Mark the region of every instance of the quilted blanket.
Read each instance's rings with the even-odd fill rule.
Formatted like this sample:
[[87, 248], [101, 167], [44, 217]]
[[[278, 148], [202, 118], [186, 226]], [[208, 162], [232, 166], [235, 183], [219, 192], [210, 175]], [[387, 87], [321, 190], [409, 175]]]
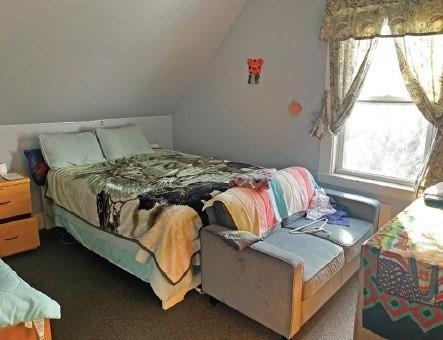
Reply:
[[[210, 208], [215, 202], [219, 202], [223, 204], [229, 212], [235, 224], [239, 230], [252, 232], [254, 234], [261, 237], [272, 231], [283, 220], [296, 213], [304, 212], [310, 209], [314, 196], [318, 195], [317, 185], [312, 176], [308, 170], [300, 167], [292, 167], [276, 171], [268, 171], [269, 177], [269, 184], [265, 181], [259, 185], [244, 185], [247, 181], [248, 175], [242, 175], [238, 181], [239, 186], [231, 188], [227, 191], [216, 196], [205, 204], [204, 209]], [[263, 175], [263, 171], [259, 171], [259, 176]]]
[[386, 338], [428, 339], [443, 339], [443, 210], [426, 206], [421, 197], [413, 203], [390, 222], [384, 226], [369, 240], [362, 246], [362, 260], [364, 280], [363, 319], [363, 326]]
[[[115, 161], [83, 166], [75, 166], [53, 170], [48, 173], [48, 189], [47, 196], [57, 204], [94, 226], [105, 231], [138, 243], [149, 255], [154, 257], [157, 266], [167, 280], [174, 285], [178, 283], [192, 267], [193, 259], [200, 251], [199, 228], [206, 223], [206, 217], [202, 210], [204, 202], [210, 199], [216, 194], [228, 189], [231, 177], [256, 170], [258, 168], [247, 164], [231, 162], [212, 157], [202, 157], [159, 148], [154, 154], [136, 156]], [[177, 223], [177, 216], [190, 223]], [[138, 260], [144, 256], [137, 255]]]

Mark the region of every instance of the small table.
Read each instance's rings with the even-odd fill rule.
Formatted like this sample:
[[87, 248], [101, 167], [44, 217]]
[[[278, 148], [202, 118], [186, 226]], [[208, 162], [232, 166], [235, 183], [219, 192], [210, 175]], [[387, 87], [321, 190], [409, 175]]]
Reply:
[[392, 339], [443, 339], [443, 210], [427, 206], [421, 197], [413, 203], [382, 228], [362, 246], [362, 263], [360, 271], [360, 284], [362, 288], [357, 311], [354, 338], [359, 339], [376, 339], [381, 337]]
[[0, 257], [8, 256], [20, 252], [36, 248], [40, 245], [37, 218], [32, 215], [32, 210], [30, 186], [30, 179], [26, 177], [14, 180], [5, 180], [0, 178]]

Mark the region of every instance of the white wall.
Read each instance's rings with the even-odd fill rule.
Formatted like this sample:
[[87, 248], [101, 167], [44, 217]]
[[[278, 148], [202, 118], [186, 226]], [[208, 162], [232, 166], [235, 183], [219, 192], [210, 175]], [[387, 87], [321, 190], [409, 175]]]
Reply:
[[[312, 122], [312, 116], [320, 107], [324, 84], [326, 45], [319, 41], [319, 32], [324, 8], [324, 0], [280, 0], [276, 1], [262, 0], [250, 0], [211, 61], [199, 78], [178, 105], [173, 117], [174, 135], [174, 145], [176, 149], [201, 154], [211, 154], [234, 160], [247, 161], [268, 166], [282, 167], [295, 164], [304, 166], [314, 172], [318, 171], [319, 151], [319, 143], [308, 135]], [[249, 56], [260, 56], [265, 58], [265, 62], [261, 85], [251, 87], [246, 84], [248, 72], [246, 62]], [[302, 115], [296, 118], [288, 114], [288, 105], [293, 98], [305, 106]]]
[[0, 0], [0, 124], [13, 124], [45, 122], [73, 121], [108, 118], [120, 118], [124, 114], [131, 116], [171, 114], [179, 97], [205, 66], [247, 0], [40, 0], [36, 1], [14, 0]]
[[[202, 74], [178, 104], [173, 117], [174, 147], [179, 150], [200, 154], [216, 155], [224, 158], [280, 168], [296, 164], [307, 168], [316, 175], [319, 168], [320, 143], [309, 135], [314, 115], [320, 109], [325, 80], [326, 44], [319, 41], [319, 33], [324, 12], [325, 0], [250, 0], [234, 24], [220, 47]], [[413, 200], [414, 195], [410, 192], [388, 196], [385, 189], [377, 191], [369, 184], [353, 189], [335, 182], [322, 184], [345, 191], [353, 192], [376, 198], [391, 208], [393, 213], [397, 213]], [[246, 85], [248, 71], [245, 60], [251, 56], [265, 58], [262, 81], [257, 87]], [[293, 98], [305, 106], [302, 115], [296, 118], [290, 116], [287, 108]]]
[[[101, 126], [106, 127], [121, 126], [129, 124], [138, 125], [149, 139], [150, 143], [157, 144], [166, 148], [172, 148], [172, 116], [153, 116], [149, 117], [128, 118], [64, 123], [25, 124], [17, 125], [0, 125], [0, 162], [7, 163], [9, 171], [19, 172], [22, 174], [29, 175], [26, 161], [23, 152], [25, 149], [39, 148], [38, 135], [45, 133], [67, 133], [85, 131], [92, 131], [96, 128]], [[40, 188], [31, 180], [32, 201], [34, 212], [38, 213], [42, 211], [42, 205], [40, 197]]]

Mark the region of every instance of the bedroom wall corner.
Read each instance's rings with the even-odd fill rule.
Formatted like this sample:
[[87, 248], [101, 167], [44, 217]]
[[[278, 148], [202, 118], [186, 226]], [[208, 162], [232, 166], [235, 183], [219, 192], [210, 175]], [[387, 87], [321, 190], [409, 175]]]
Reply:
[[[326, 47], [318, 38], [324, 6], [324, 0], [303, 1], [293, 0], [282, 0], [275, 2], [264, 0], [256, 0], [248, 2], [209, 64], [176, 107], [173, 117], [173, 127], [174, 145], [176, 149], [190, 153], [214, 155], [225, 158], [281, 168], [295, 164], [306, 167], [314, 173], [318, 171], [319, 153], [319, 142], [309, 136], [313, 115], [319, 110], [324, 86]], [[260, 85], [252, 86], [247, 84], [248, 72], [246, 61], [248, 57], [263, 57], [265, 61]], [[297, 117], [291, 116], [287, 107], [293, 99], [299, 102], [304, 106], [303, 113]]]

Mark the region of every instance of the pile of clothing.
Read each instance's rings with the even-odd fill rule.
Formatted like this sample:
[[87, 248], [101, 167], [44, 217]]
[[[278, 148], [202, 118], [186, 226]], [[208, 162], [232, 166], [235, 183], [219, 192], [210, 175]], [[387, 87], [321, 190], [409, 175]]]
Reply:
[[271, 169], [260, 169], [251, 173], [243, 174], [232, 178], [230, 182], [230, 189], [216, 196], [205, 204], [204, 210], [211, 206], [216, 202], [221, 202], [229, 212], [238, 229], [251, 232], [261, 237], [280, 225], [284, 225], [289, 218], [302, 217], [315, 221], [322, 219], [332, 224], [349, 225], [346, 211], [335, 203], [316, 182], [311, 174], [307, 169], [299, 167], [292, 167], [281, 170]]

